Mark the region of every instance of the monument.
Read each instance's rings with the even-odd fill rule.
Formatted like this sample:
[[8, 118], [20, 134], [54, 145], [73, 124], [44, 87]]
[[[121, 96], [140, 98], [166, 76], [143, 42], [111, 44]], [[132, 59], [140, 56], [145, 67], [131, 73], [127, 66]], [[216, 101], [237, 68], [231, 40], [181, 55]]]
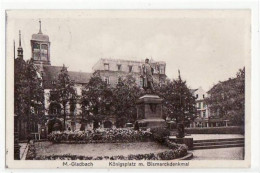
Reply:
[[164, 119], [162, 117], [162, 103], [163, 99], [158, 96], [159, 95], [154, 94], [153, 72], [154, 70], [149, 63], [149, 59], [146, 59], [145, 62], [142, 67], [142, 72], [141, 76], [143, 79], [143, 90], [144, 88], [146, 94], [142, 96], [138, 99], [136, 103], [137, 109], [137, 116], [136, 127], [143, 128], [155, 128], [166, 127], [166, 123]]

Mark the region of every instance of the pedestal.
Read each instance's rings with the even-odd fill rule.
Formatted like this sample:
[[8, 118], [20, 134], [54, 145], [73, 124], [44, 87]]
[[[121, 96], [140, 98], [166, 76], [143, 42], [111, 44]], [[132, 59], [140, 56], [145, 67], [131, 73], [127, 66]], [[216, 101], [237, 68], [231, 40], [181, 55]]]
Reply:
[[137, 124], [139, 128], [157, 128], [166, 127], [166, 122], [162, 117], [162, 99], [157, 95], [146, 94], [138, 99], [136, 103], [137, 107], [137, 119], [138, 119], [136, 123]]

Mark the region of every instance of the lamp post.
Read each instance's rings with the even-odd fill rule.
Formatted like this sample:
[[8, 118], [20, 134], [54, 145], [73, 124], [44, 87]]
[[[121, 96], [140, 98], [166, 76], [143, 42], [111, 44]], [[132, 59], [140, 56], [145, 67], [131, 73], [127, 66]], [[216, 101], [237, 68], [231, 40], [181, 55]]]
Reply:
[[18, 143], [19, 143], [19, 137], [18, 128], [17, 126], [18, 122], [17, 118], [18, 118], [16, 114], [14, 114], [14, 160], [20, 160], [20, 147]]

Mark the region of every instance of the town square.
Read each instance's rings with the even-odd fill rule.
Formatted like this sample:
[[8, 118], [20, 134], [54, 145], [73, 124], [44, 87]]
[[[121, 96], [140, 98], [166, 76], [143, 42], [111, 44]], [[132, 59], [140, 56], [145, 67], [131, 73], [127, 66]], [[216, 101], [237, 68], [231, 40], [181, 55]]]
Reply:
[[[14, 18], [10, 19], [10, 26], [15, 27], [13, 38], [9, 38], [9, 47], [14, 63], [14, 156], [14, 160], [147, 160], [245, 160], [245, 124], [246, 120], [245, 105], [245, 85], [246, 67], [245, 60], [247, 53], [243, 47], [249, 46], [240, 42], [245, 36], [237, 37], [227, 34], [231, 29], [241, 35], [249, 33], [249, 28], [246, 24], [247, 11], [234, 12], [231, 16], [228, 12], [215, 11], [210, 14], [227, 16], [214, 23], [202, 17], [196, 21], [191, 14], [182, 13], [186, 18], [182, 20], [176, 17], [156, 17], [153, 21], [149, 19], [150, 12], [139, 18], [112, 16], [118, 13], [109, 12], [107, 17], [101, 17], [95, 13], [90, 13], [84, 18], [84, 12], [79, 19], [69, 18], [44, 18], [41, 13], [33, 18], [23, 18], [19, 21]], [[199, 17], [204, 13], [193, 13]], [[202, 28], [206, 24], [212, 29]], [[191, 23], [195, 31], [190, 30]], [[241, 26], [235, 29], [232, 25]], [[100, 17], [95, 18], [94, 14]]]

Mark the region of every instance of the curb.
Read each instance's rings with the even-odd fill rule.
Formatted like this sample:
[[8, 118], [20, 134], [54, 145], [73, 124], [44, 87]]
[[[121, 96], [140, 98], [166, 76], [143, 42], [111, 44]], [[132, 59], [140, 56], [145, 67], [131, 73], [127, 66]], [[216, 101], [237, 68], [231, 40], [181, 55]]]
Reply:
[[186, 152], [189, 153], [185, 156], [181, 158], [175, 160], [191, 160], [193, 157], [193, 153], [191, 152]]

